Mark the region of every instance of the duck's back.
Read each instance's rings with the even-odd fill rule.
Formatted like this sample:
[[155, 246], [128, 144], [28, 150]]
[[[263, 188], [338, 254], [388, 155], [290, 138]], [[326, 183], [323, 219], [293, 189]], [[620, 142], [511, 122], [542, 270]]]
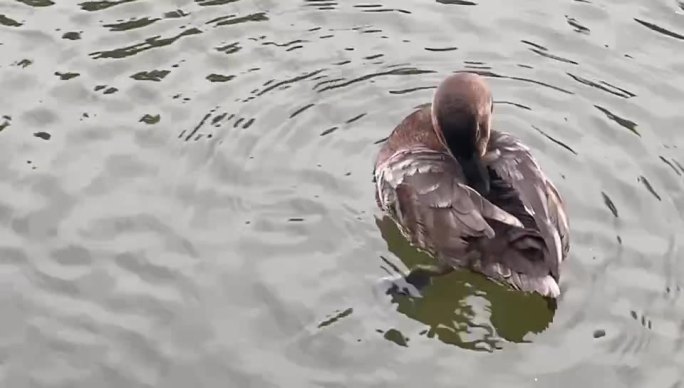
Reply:
[[479, 195], [475, 190], [468, 186], [461, 168], [437, 139], [433, 131], [429, 106], [412, 113], [397, 126], [381, 149], [375, 166], [376, 198], [380, 207], [390, 213], [397, 222], [404, 233], [414, 245], [433, 254], [440, 260], [454, 266], [470, 266], [465, 256], [473, 249], [473, 240], [494, 238], [494, 231], [490, 225], [491, 221], [522, 227], [518, 220]]
[[559, 281], [559, 265], [566, 257], [569, 251], [569, 225], [562, 199], [553, 183], [544, 173], [532, 155], [529, 149], [520, 140], [505, 132], [492, 131], [488, 148], [489, 153], [495, 153], [499, 155], [488, 162], [493, 189], [488, 197], [491, 201], [520, 220], [524, 224], [526, 229], [536, 230], [543, 239], [546, 248], [543, 258], [545, 264], [536, 266], [541, 269], [548, 270], [555, 280]]

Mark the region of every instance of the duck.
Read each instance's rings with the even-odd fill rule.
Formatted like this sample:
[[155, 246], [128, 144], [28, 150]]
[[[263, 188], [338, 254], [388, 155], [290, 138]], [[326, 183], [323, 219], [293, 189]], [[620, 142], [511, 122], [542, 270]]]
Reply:
[[543, 171], [527, 145], [510, 133], [492, 129], [494, 104], [491, 91], [483, 76], [474, 73], [457, 71], [444, 78], [436, 87], [431, 102], [417, 107], [397, 125], [378, 150], [374, 168], [375, 196], [378, 207], [392, 219], [412, 245], [434, 258], [434, 264], [416, 266], [404, 277], [405, 281], [419, 289], [429, 284], [432, 278], [445, 275], [455, 270], [470, 270], [519, 291], [535, 293], [554, 300], [560, 296], [560, 269], [570, 250], [569, 221], [564, 201], [555, 185]]

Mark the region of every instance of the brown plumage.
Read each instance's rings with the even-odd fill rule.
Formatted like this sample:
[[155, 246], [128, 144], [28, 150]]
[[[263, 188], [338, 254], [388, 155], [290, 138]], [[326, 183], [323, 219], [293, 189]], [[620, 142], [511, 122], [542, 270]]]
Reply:
[[526, 146], [510, 134], [490, 130], [493, 107], [491, 95], [483, 79], [475, 74], [459, 73], [446, 78], [438, 87], [431, 104], [418, 109], [406, 117], [394, 130], [379, 152], [375, 165], [376, 199], [379, 207], [388, 212], [415, 246], [431, 253], [438, 264], [430, 270], [419, 269], [431, 276], [447, 273], [454, 268], [468, 268], [524, 291], [533, 291], [552, 298], [559, 296], [560, 264], [569, 252], [569, 226], [562, 199], [551, 181], [546, 177]]

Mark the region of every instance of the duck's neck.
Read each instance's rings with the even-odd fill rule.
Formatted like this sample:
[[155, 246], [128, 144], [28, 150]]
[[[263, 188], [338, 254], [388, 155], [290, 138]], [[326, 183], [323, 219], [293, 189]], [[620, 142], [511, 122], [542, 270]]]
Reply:
[[490, 190], [490, 178], [489, 173], [482, 159], [476, 151], [470, 155], [464, 156], [454, 155], [461, 166], [468, 184], [471, 187], [483, 196], [486, 196]]
[[452, 134], [459, 134], [470, 133], [470, 131], [451, 131], [444, 135], [444, 139], [449, 149], [459, 163], [467, 180], [467, 184], [483, 196], [486, 196], [490, 190], [490, 176], [485, 164], [481, 156], [474, 145], [475, 141], [467, 136], [455, 136]]

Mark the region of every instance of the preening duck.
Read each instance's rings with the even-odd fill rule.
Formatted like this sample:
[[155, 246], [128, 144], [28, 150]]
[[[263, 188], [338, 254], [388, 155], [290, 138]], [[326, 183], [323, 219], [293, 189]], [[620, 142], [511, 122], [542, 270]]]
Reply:
[[424, 286], [431, 277], [443, 275], [460, 268], [472, 270], [519, 290], [538, 293], [546, 297], [557, 298], [560, 294], [560, 266], [569, 253], [569, 225], [563, 201], [555, 186], [543, 172], [527, 146], [511, 134], [490, 129], [494, 103], [489, 88], [481, 76], [470, 73], [457, 73], [447, 77], [438, 85], [431, 103], [412, 112], [398, 124], [379, 151], [374, 168], [377, 206], [387, 212], [414, 246], [431, 254], [435, 259], [435, 265], [415, 267], [405, 278], [417, 287]]

